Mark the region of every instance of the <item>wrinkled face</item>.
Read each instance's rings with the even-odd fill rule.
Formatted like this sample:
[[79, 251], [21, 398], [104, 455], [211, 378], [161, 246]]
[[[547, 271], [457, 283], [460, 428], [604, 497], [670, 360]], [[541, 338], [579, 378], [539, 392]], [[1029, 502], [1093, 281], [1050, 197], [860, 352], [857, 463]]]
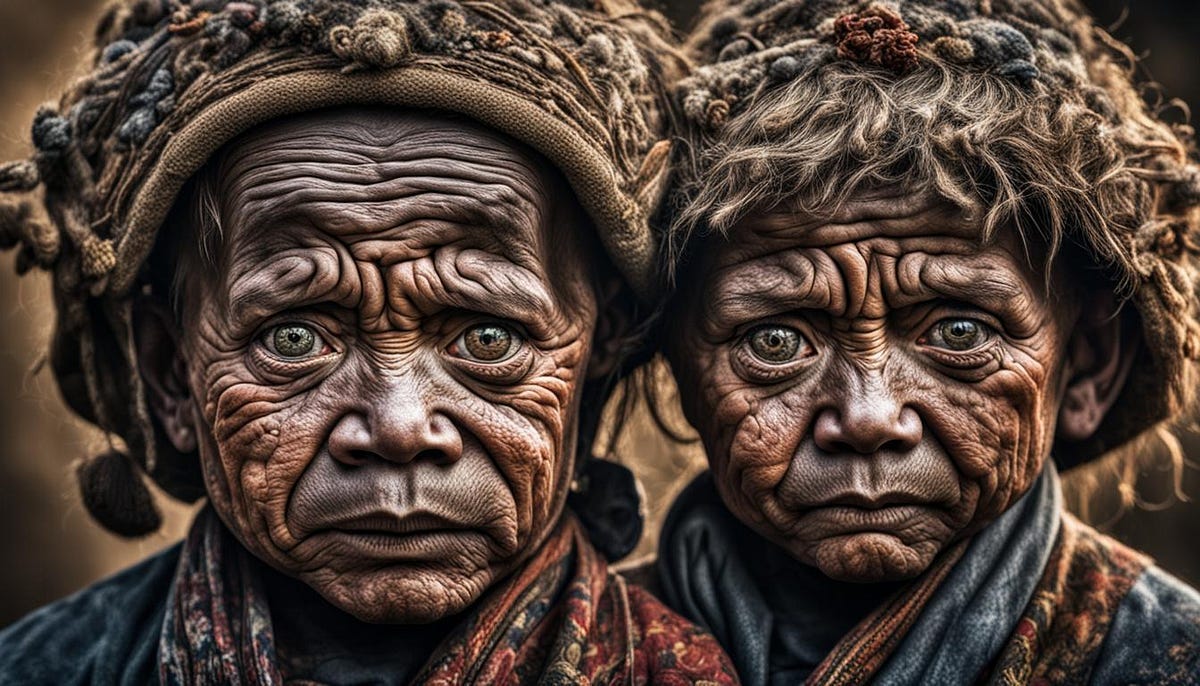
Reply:
[[266, 126], [234, 146], [220, 169], [218, 193], [224, 236], [217, 272], [190, 287], [181, 345], [207, 491], [218, 514], [247, 548], [273, 566], [303, 580], [335, 605], [369, 622], [425, 622], [463, 610], [535, 550], [560, 516], [573, 461], [576, 415], [598, 309], [580, 244], [584, 221], [566, 191], [535, 157], [500, 136], [466, 123], [404, 113], [330, 112]]
[[1010, 230], [992, 244], [981, 245], [980, 231], [957, 214], [911, 197], [865, 200], [852, 204], [831, 221], [812, 222], [785, 211], [751, 216], [731, 230], [728, 241], [713, 238], [694, 275], [696, 295], [681, 305], [669, 353], [689, 419], [701, 433], [721, 495], [735, 515], [800, 560], [837, 579], [861, 581], [907, 578], [924, 571], [942, 548], [993, 520], [1029, 488], [1048, 455], [1065, 386], [1069, 335], [1080, 310], [1057, 272], [1049, 286]]

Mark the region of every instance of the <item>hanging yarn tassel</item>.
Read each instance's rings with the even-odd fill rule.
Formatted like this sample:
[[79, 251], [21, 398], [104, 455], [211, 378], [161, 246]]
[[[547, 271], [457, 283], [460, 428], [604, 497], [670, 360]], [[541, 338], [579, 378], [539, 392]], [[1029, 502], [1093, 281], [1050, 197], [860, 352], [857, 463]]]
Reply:
[[129, 457], [115, 450], [110, 450], [79, 463], [76, 472], [83, 503], [90, 515], [107, 530], [126, 538], [136, 538], [145, 536], [158, 530], [162, 524], [161, 516], [140, 474]]

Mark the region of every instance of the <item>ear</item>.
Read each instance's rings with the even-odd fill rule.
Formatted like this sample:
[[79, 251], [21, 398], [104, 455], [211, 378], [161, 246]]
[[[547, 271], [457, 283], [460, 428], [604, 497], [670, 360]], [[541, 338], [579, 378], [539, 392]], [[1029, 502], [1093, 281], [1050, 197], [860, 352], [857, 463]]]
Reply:
[[179, 344], [178, 325], [172, 312], [159, 298], [143, 297], [135, 305], [133, 323], [139, 373], [143, 379], [149, 406], [167, 438], [179, 453], [186, 454], [197, 450], [197, 438], [194, 426], [194, 402], [187, 383], [187, 367]]
[[1067, 385], [1059, 411], [1057, 439], [1070, 442], [1081, 442], [1092, 438], [1123, 389], [1141, 344], [1136, 318], [1119, 306], [1110, 292], [1092, 298], [1085, 306], [1068, 344], [1066, 365]]
[[604, 378], [615, 372], [625, 360], [634, 342], [634, 324], [636, 316], [636, 298], [617, 274], [609, 274], [597, 288], [597, 320], [593, 335], [591, 355], [587, 371], [587, 380]]

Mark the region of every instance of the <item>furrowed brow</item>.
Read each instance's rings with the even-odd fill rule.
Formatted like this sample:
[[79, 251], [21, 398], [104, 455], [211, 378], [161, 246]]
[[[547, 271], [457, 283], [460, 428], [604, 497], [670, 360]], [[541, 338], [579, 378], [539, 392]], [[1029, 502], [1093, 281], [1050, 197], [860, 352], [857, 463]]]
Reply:
[[478, 248], [435, 254], [431, 271], [418, 269], [416, 293], [403, 292], [395, 285], [403, 281], [389, 278], [389, 300], [410, 299], [424, 301], [433, 306], [461, 308], [520, 322], [536, 330], [542, 330], [550, 323], [561, 318], [561, 305], [546, 282], [532, 268], [515, 263], [503, 257]]
[[745, 322], [800, 309], [823, 309], [829, 305], [828, 293], [819, 286], [813, 265], [806, 261], [789, 260], [786, 264], [756, 262], [739, 266], [715, 277], [706, 308], [716, 329], [728, 330]]
[[344, 279], [340, 255], [331, 249], [300, 255], [293, 254], [280, 256], [265, 269], [257, 269], [235, 278], [228, 292], [227, 307], [234, 324], [240, 327], [252, 326], [262, 319], [278, 312], [323, 302], [347, 303], [358, 296], [361, 286], [358, 279]]
[[926, 297], [935, 296], [979, 307], [1009, 321], [1015, 321], [1022, 314], [1028, 311], [1028, 305], [1038, 299], [1034, 286], [997, 262], [988, 261], [977, 263], [962, 263], [951, 265], [927, 265], [922, 271], [920, 294]]

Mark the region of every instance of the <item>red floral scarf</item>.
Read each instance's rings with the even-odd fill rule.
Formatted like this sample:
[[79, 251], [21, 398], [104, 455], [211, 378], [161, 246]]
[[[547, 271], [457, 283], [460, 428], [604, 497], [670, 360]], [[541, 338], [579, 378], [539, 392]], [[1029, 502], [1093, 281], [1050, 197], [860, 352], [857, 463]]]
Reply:
[[[523, 568], [484, 597], [471, 617], [443, 642], [413, 681], [418, 684], [629, 684], [737, 684], [731, 663], [712, 637], [669, 610], [650, 595], [608, 571], [605, 561], [589, 544], [573, 516], [567, 515], [535, 556]], [[163, 684], [226, 684], [272, 686], [285, 683], [278, 666], [272, 625], [265, 595], [244, 551], [209, 509], [199, 515], [186, 539], [160, 641], [160, 677]]]

